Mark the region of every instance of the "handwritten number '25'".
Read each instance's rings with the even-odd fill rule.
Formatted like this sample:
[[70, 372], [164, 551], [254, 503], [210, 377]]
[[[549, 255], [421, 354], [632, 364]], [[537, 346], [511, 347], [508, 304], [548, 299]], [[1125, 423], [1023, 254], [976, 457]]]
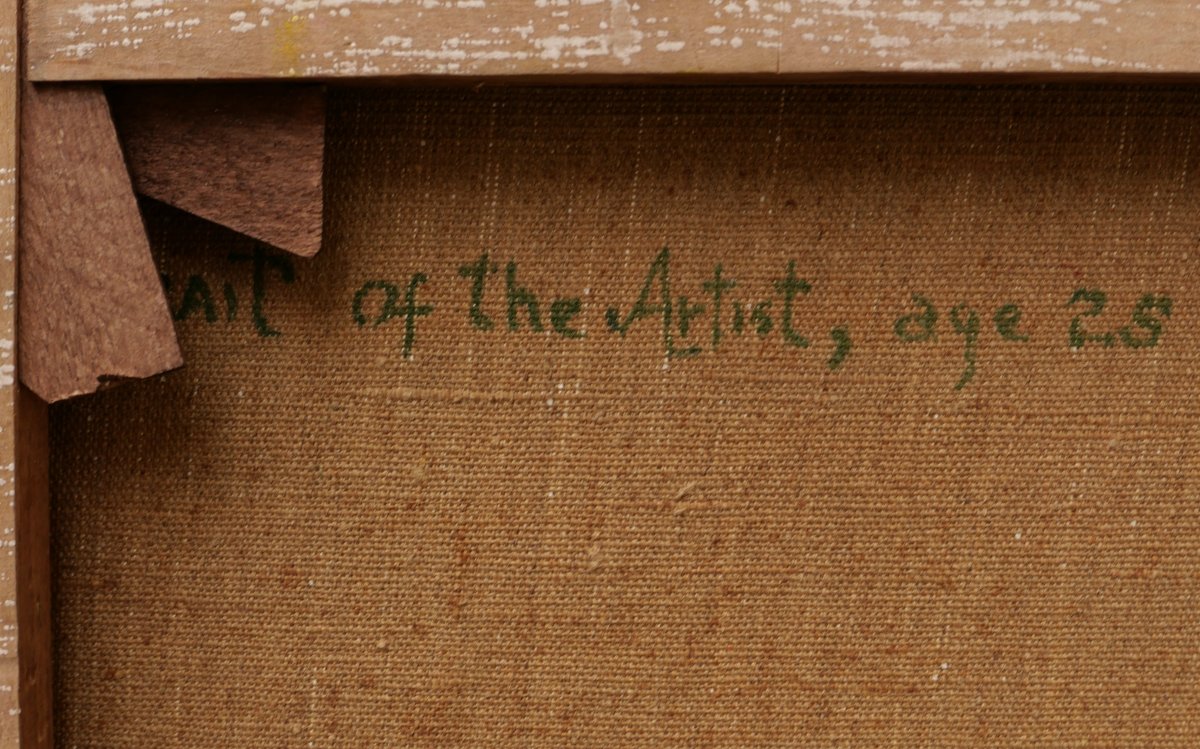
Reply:
[[1169, 297], [1146, 294], [1135, 304], [1131, 316], [1131, 325], [1124, 326], [1115, 332], [1090, 332], [1086, 327], [1085, 318], [1099, 317], [1107, 304], [1106, 294], [1100, 289], [1078, 288], [1065, 306], [1070, 307], [1082, 306], [1086, 308], [1072, 319], [1069, 330], [1069, 341], [1071, 349], [1079, 349], [1090, 343], [1106, 347], [1113, 347], [1118, 339], [1128, 348], [1147, 348], [1156, 346], [1163, 331], [1163, 321], [1158, 317], [1170, 318], [1172, 310], [1172, 301]]

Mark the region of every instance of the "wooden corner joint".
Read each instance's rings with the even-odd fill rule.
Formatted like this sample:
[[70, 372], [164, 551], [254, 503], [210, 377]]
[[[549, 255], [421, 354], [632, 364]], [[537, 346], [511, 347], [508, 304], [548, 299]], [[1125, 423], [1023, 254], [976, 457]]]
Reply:
[[181, 366], [182, 359], [170, 314], [137, 205], [134, 190], [306, 258], [320, 248], [323, 214], [324, 91], [320, 87], [193, 85], [123, 88], [112, 91], [112, 110], [100, 85], [24, 87], [21, 125], [19, 369], [22, 381], [44, 401], [53, 402], [92, 392], [111, 382], [151, 376]]

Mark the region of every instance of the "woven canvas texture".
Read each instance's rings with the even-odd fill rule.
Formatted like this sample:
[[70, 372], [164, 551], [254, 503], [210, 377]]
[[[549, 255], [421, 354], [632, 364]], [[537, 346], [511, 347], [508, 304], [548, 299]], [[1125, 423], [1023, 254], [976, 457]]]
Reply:
[[335, 90], [328, 132], [326, 247], [303, 262], [156, 204], [144, 209], [187, 360], [184, 370], [54, 408], [53, 451], [57, 730], [62, 747], [1196, 746], [1200, 741], [1200, 193], [1200, 90], [1184, 88], [660, 88]]

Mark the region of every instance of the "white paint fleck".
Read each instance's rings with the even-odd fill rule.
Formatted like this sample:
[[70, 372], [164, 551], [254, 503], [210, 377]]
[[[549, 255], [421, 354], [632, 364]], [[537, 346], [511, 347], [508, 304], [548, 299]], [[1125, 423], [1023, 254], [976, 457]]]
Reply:
[[903, 11], [896, 14], [896, 18], [901, 21], [920, 24], [929, 28], [936, 28], [941, 25], [943, 17], [943, 13], [939, 11]]
[[982, 27], [990, 29], [1004, 29], [1015, 23], [1027, 23], [1037, 25], [1055, 23], [1075, 23], [1081, 19], [1080, 14], [1070, 11], [1046, 11], [1028, 10], [1016, 11], [1003, 8], [978, 8], [967, 11], [949, 13], [949, 22], [955, 25], [970, 27]]
[[87, 2], [67, 11], [69, 15], [77, 16], [82, 23], [89, 24], [94, 24], [102, 18], [109, 18], [128, 6], [124, 3], [119, 3], [96, 4]]
[[901, 48], [909, 46], [911, 43], [908, 37], [900, 36], [889, 36], [878, 34], [869, 40], [870, 46], [875, 49], [894, 48]]
[[245, 33], [257, 28], [257, 24], [246, 21], [246, 12], [242, 11], [237, 11], [230, 14], [229, 19], [235, 23], [230, 30], [235, 33]]

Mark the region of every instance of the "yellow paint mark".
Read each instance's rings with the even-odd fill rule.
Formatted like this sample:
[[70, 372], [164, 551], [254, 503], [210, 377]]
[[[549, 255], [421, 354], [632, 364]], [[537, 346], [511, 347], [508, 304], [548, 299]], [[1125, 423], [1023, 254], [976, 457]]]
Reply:
[[281, 68], [286, 68], [288, 76], [298, 76], [300, 72], [303, 43], [307, 25], [307, 18], [297, 15], [293, 15], [275, 29], [275, 50]]

